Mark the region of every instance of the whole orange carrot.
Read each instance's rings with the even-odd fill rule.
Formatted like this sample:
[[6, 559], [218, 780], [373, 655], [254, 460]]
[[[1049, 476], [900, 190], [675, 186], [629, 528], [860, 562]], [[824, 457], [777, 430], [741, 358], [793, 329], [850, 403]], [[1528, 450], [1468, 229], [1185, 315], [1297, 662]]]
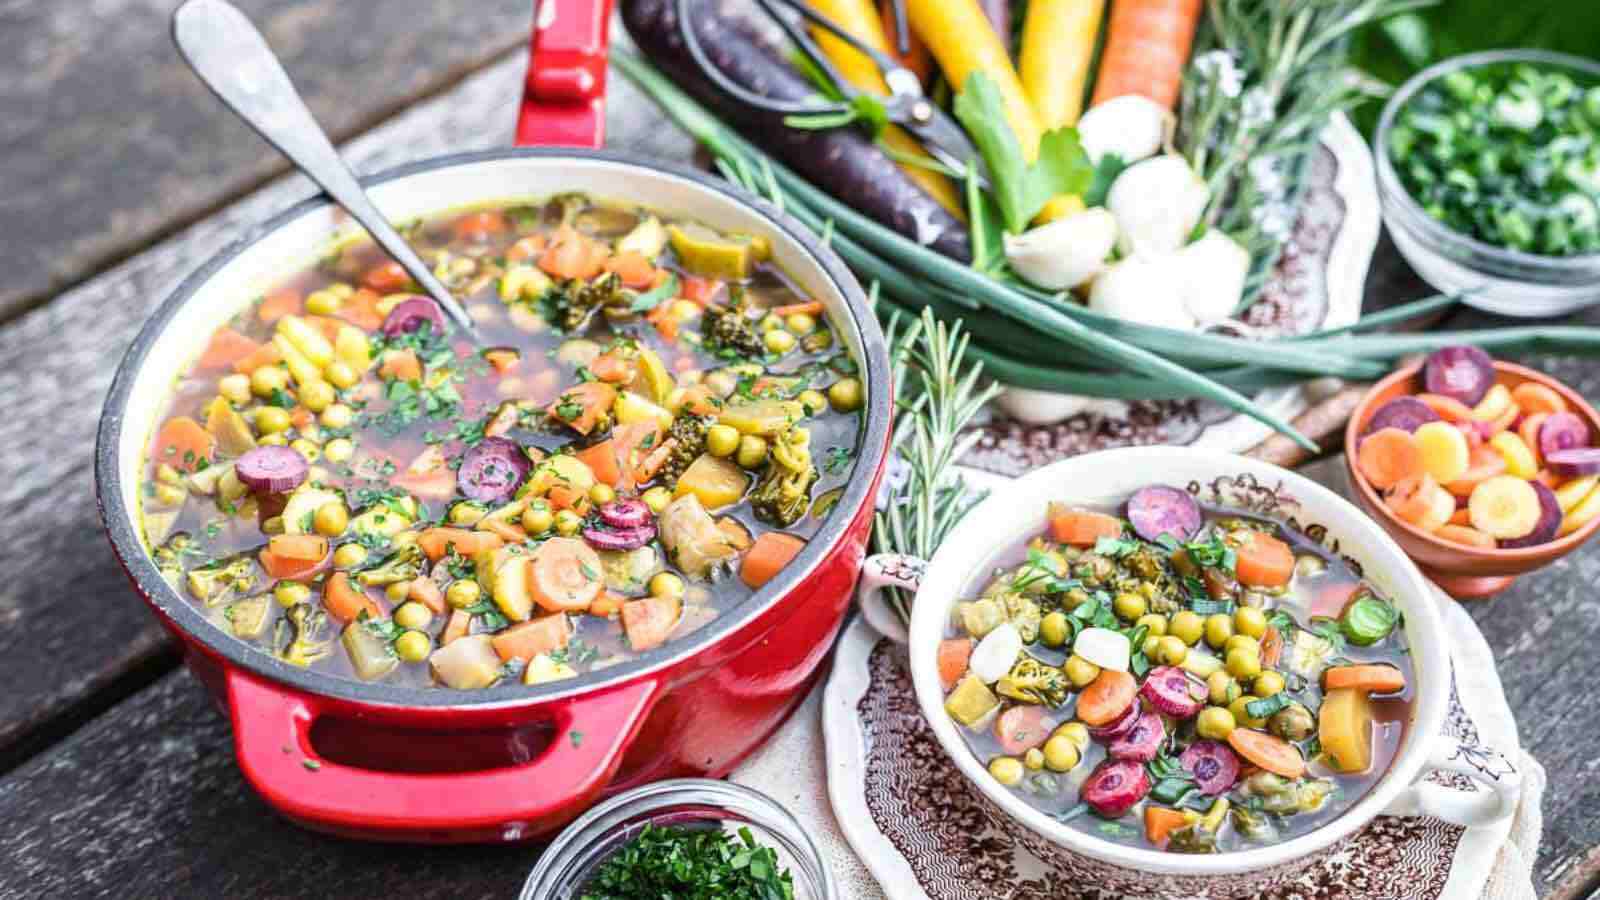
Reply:
[[1202, 0], [1114, 0], [1091, 106], [1128, 93], [1143, 95], [1168, 108], [1173, 108], [1178, 98], [1183, 69], [1187, 63], [1202, 8]]

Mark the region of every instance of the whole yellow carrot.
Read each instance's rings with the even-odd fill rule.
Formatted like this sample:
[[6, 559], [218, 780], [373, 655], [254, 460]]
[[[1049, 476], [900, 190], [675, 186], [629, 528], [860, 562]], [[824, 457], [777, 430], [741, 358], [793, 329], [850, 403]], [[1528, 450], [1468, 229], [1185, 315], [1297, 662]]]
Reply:
[[[892, 55], [890, 43], [878, 11], [872, 0], [810, 0], [812, 8], [867, 45]], [[857, 89], [886, 96], [890, 92], [877, 65], [867, 56], [823, 28], [813, 27], [812, 32], [819, 45], [841, 74]], [[908, 164], [900, 164], [907, 175], [955, 216], [964, 218], [965, 211], [960, 192], [948, 178], [924, 167]], [[925, 156], [926, 152], [919, 142], [901, 128], [891, 125], [882, 132], [881, 139], [890, 149], [904, 154]]]
[[906, 9], [910, 26], [930, 49], [949, 83], [959, 90], [972, 72], [981, 72], [990, 78], [1000, 91], [1007, 119], [1027, 162], [1034, 162], [1043, 130], [1007, 52], [977, 0], [906, 0]]
[[1047, 130], [1075, 125], [1081, 114], [1087, 77], [1105, 6], [1105, 0], [1030, 0], [1024, 22], [1018, 66], [1020, 78], [1042, 127]]

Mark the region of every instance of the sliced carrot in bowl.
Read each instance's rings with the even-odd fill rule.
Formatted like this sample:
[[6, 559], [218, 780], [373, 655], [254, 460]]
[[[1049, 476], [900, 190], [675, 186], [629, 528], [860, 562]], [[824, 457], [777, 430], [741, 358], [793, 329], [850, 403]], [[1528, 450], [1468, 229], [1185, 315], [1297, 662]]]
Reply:
[[1408, 478], [1413, 478], [1426, 473], [1421, 449], [1413, 434], [1397, 428], [1385, 428], [1363, 438], [1357, 449], [1359, 471], [1377, 490], [1385, 490]]

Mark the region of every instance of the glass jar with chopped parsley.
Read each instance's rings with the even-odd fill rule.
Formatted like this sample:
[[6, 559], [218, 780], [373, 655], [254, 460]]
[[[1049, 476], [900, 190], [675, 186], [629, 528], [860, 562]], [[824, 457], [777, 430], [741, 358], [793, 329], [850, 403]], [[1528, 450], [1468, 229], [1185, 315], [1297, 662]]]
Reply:
[[1441, 292], [1466, 294], [1465, 302], [1501, 314], [1527, 316], [1558, 315], [1600, 300], [1600, 63], [1532, 49], [1470, 54], [1447, 60], [1418, 74], [1394, 93], [1385, 110], [1374, 142], [1384, 219], [1398, 248], [1420, 275]]
[[832, 900], [839, 895], [830, 871], [814, 843], [794, 816], [763, 793], [737, 784], [709, 779], [676, 779], [638, 787], [597, 806], [566, 828], [544, 853], [522, 889], [521, 900], [629, 900], [669, 896], [693, 900]]

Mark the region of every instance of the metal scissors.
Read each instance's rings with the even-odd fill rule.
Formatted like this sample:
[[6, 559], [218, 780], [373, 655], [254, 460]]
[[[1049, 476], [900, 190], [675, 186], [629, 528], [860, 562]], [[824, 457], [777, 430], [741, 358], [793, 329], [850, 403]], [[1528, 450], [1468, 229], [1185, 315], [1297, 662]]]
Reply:
[[[960, 126], [924, 93], [920, 77], [893, 57], [861, 41], [827, 17], [811, 9], [805, 0], [753, 0], [776, 22], [814, 68], [829, 81], [839, 100], [799, 101], [778, 100], [749, 90], [726, 77], [704, 52], [691, 25], [690, 0], [677, 0], [678, 24], [688, 50], [703, 73], [722, 90], [750, 107], [785, 116], [853, 113], [856, 97], [876, 98], [889, 120], [913, 135], [935, 161], [965, 177], [970, 167], [981, 185], [987, 187], [978, 150]], [[884, 97], [857, 89], [840, 73], [809, 33], [778, 7], [787, 7], [805, 20], [825, 30], [868, 57], [879, 69], [891, 95]], [[910, 44], [902, 0], [894, 0], [896, 40], [903, 53]]]

